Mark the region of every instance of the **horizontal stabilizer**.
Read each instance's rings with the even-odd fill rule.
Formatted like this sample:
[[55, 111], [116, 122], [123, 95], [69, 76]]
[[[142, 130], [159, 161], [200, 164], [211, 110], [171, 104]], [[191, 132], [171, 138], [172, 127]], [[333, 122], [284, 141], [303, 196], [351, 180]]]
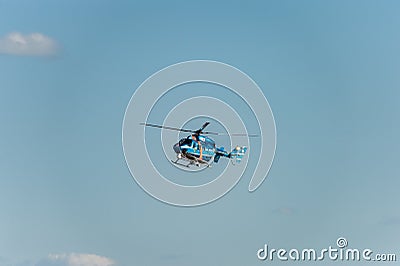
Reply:
[[247, 147], [245, 146], [236, 146], [229, 155], [233, 163], [240, 163], [243, 157], [247, 151]]

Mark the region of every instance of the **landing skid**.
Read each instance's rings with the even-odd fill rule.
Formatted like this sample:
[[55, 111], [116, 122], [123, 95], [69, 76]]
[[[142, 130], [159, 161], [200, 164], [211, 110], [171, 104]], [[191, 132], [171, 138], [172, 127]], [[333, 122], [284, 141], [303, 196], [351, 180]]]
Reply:
[[[185, 158], [179, 158], [174, 161], [175, 160], [171, 160], [171, 162], [177, 165], [186, 166], [184, 167], [190, 168], [190, 165], [196, 165], [197, 167], [204, 166], [205, 166], [205, 168], [211, 167], [211, 165], [207, 163], [201, 162], [200, 162], [193, 160]], [[183, 159], [185, 160], [189, 160], [190, 161], [186, 164], [178, 162]]]
[[173, 160], [171, 160], [171, 162], [177, 165], [185, 166], [185, 167], [189, 168], [191, 164], [192, 163], [184, 164], [179, 162], [178, 163], [179, 159], [175, 161]]

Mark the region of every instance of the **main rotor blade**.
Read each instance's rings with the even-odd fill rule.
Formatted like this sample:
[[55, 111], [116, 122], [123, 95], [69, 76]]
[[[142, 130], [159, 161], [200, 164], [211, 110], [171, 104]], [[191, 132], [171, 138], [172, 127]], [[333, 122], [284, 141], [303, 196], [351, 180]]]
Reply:
[[187, 129], [179, 128], [172, 127], [159, 125], [146, 123], [140, 123], [140, 125], [148, 126], [149, 127], [160, 128], [164, 129], [173, 130], [177, 131], [184, 132], [196, 133], [196, 131]]
[[210, 131], [204, 132], [201, 130], [207, 127], [210, 122], [206, 122], [200, 129], [196, 130], [191, 130], [187, 129], [179, 128], [172, 127], [159, 125], [155, 124], [145, 123], [140, 123], [140, 125], [151, 127], [164, 129], [178, 131], [183, 132], [194, 133], [198, 135], [200, 134], [209, 135], [228, 136], [240, 136], [255, 137], [259, 137], [259, 135], [255, 134], [235, 133], [229, 134], [225, 133], [209, 132]]
[[202, 125], [202, 126], [200, 130], [201, 132], [211, 123], [208, 121], [206, 122]]
[[236, 133], [230, 133], [232, 134], [225, 133], [209, 132], [202, 132], [202, 134], [214, 135], [223, 136], [240, 136], [255, 137], [259, 137], [259, 135], [255, 134]]
[[203, 132], [204, 128], [208, 126], [210, 123], [211, 122], [206, 121], [208, 122], [205, 122], [202, 126], [202, 127], [195, 131], [195, 134], [199, 135], [200, 134]]

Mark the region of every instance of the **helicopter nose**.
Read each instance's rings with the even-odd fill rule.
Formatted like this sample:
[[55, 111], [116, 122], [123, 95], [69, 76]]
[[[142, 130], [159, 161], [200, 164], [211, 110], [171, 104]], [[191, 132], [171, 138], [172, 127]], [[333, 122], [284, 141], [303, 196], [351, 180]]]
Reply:
[[173, 150], [177, 153], [179, 154], [181, 152], [180, 149], [179, 144], [177, 143], [173, 146]]

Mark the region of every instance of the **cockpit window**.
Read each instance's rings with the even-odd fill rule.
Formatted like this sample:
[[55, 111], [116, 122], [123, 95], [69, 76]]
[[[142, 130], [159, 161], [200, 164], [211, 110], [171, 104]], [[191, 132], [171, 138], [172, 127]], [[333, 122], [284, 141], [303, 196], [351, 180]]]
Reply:
[[184, 139], [180, 140], [179, 144], [180, 146], [187, 145], [191, 147], [193, 142], [191, 139]]

